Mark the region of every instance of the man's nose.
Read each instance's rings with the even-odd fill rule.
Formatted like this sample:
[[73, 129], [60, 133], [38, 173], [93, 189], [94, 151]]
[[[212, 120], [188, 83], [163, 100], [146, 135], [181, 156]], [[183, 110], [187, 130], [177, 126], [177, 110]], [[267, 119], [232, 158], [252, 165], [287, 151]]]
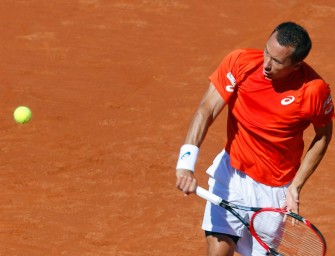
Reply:
[[264, 69], [269, 70], [271, 70], [271, 58], [269, 57], [265, 57], [264, 60]]

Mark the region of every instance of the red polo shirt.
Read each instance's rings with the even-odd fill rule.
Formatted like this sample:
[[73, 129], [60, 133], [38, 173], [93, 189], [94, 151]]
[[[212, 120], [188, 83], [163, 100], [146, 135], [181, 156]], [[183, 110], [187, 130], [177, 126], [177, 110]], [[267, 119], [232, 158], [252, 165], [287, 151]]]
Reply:
[[317, 127], [323, 127], [334, 118], [334, 109], [329, 86], [311, 67], [304, 63], [300, 69], [285, 80], [278, 82], [265, 79], [263, 73], [263, 51], [248, 49], [239, 49], [226, 56], [215, 72], [209, 78], [215, 86], [229, 107], [226, 151], [230, 154], [232, 166], [244, 172], [258, 182], [272, 186], [282, 186], [291, 181], [299, 167], [304, 148], [303, 131], [311, 124]]

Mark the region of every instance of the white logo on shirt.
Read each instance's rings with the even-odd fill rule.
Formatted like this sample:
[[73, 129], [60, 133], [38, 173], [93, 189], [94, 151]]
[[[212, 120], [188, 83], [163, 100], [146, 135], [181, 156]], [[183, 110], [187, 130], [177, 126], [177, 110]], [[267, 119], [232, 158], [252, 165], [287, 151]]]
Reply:
[[226, 91], [230, 92], [234, 92], [235, 87], [236, 83], [236, 80], [230, 71], [228, 74], [227, 72], [227, 77], [228, 79], [231, 83], [231, 85], [227, 85], [226, 87]]
[[232, 85], [227, 85], [226, 87], [226, 91], [230, 92], [234, 92], [234, 86]]
[[293, 96], [287, 96], [287, 97], [281, 100], [281, 104], [284, 105], [288, 105], [292, 103], [295, 99], [295, 97]]
[[227, 77], [233, 86], [237, 85], [236, 84], [236, 80], [230, 71], [228, 74], [227, 72]]
[[332, 99], [330, 95], [325, 102], [323, 106], [323, 107], [325, 110], [324, 114], [326, 115], [332, 111], [333, 108]]

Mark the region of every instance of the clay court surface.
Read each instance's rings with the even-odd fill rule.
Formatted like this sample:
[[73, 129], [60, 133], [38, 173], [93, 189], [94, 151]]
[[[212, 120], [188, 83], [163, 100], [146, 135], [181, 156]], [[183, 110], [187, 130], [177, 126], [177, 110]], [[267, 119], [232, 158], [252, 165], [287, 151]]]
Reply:
[[[261, 1], [129, 0], [1, 0], [0, 24], [0, 105], [0, 256], [54, 256], [58, 255], [75, 256], [138, 256], [161, 255], [188, 256], [205, 255], [205, 242], [200, 228], [204, 201], [194, 196], [184, 197], [175, 187], [175, 163], [191, 116], [208, 84], [207, 77], [216, 67], [227, 52], [239, 47], [262, 48], [274, 26], [283, 21], [292, 20], [304, 25], [309, 31], [314, 43], [312, 52], [307, 60], [330, 84], [335, 92], [335, 31], [335, 4], [332, 0]], [[313, 222], [324, 234], [328, 243], [328, 255], [335, 255], [334, 229], [335, 229], [334, 139], [323, 161], [302, 192], [301, 213]], [[210, 131], [201, 151], [196, 173], [201, 185], [206, 186], [205, 169], [225, 143], [225, 112]], [[17, 125], [12, 118], [13, 110], [20, 105], [30, 106], [34, 118], [26, 125]], [[305, 139], [310, 140], [312, 132], [308, 129]]]

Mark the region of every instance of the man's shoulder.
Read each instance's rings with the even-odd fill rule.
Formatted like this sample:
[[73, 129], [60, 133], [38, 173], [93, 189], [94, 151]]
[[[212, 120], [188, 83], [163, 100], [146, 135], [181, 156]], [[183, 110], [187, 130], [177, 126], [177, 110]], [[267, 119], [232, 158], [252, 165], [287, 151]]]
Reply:
[[252, 62], [261, 63], [263, 62], [263, 51], [255, 49], [247, 48], [238, 48], [240, 49], [236, 49], [231, 52], [228, 55], [230, 59], [234, 59], [238, 64], [242, 65], [247, 64]]
[[263, 51], [259, 50], [260, 49], [244, 48], [238, 48], [236, 49], [231, 51], [228, 55], [237, 56], [241, 56], [245, 57], [252, 56], [263, 57]]
[[263, 55], [263, 51], [255, 49], [245, 48], [241, 48], [243, 49], [237, 49], [231, 52], [230, 63], [233, 64], [231, 69], [233, 74], [236, 78], [239, 81], [241, 81], [246, 77], [244, 76], [253, 70], [257, 69], [263, 63], [264, 59]]
[[315, 95], [314, 96], [324, 93], [328, 93], [330, 90], [329, 84], [315, 71], [312, 67], [305, 63], [304, 62], [302, 67], [303, 81], [304, 79], [303, 85], [304, 95], [308, 97]]

